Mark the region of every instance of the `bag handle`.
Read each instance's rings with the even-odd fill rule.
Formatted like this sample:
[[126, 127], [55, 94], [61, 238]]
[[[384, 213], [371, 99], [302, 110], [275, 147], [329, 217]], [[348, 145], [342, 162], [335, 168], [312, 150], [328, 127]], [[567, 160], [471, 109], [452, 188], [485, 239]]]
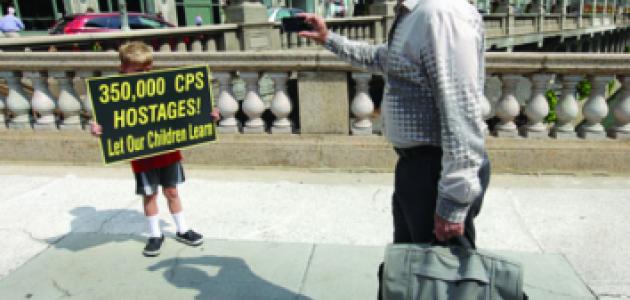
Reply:
[[437, 246], [454, 247], [458, 247], [473, 251], [476, 249], [470, 241], [464, 235], [460, 235], [458, 236], [452, 237], [451, 239], [444, 242], [440, 241], [434, 236], [430, 242], [430, 245]]

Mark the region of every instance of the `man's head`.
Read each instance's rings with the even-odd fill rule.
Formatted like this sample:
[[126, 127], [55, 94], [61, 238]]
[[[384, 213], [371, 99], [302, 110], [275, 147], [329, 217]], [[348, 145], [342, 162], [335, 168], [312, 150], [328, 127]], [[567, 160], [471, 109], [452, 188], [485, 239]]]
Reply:
[[148, 71], [152, 68], [153, 60], [153, 49], [145, 43], [141, 42], [129, 42], [120, 46], [119, 51], [119, 56], [121, 63], [120, 69], [121, 73], [128, 73]]
[[7, 10], [7, 14], [10, 15], [14, 15], [15, 13], [15, 9], [12, 7], [8, 7]]

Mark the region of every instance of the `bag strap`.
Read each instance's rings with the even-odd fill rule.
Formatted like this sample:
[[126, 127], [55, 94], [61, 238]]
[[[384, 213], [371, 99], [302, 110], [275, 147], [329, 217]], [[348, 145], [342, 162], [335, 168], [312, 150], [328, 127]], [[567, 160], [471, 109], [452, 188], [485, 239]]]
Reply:
[[464, 235], [460, 235], [452, 238], [449, 240], [444, 242], [436, 240], [435, 235], [431, 240], [430, 244], [435, 246], [456, 247], [465, 248], [463, 249], [471, 250], [475, 251], [475, 248], [469, 240]]

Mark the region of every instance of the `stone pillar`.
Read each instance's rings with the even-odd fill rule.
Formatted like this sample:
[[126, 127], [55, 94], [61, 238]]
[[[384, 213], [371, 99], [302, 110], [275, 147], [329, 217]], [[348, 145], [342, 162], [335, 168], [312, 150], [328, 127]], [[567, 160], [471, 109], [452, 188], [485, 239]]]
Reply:
[[582, 78], [582, 76], [576, 75], [564, 75], [562, 78], [562, 97], [556, 107], [557, 120], [555, 125], [552, 130], [552, 136], [560, 139], [575, 138], [576, 134], [573, 121], [575, 121], [579, 111], [578, 103], [575, 97], [576, 87], [579, 82]]
[[85, 13], [88, 7], [92, 7], [95, 11], [99, 11], [99, 1], [97, 0], [72, 0], [70, 3], [70, 7], [67, 12], [67, 14]]
[[561, 17], [561, 21], [560, 25], [561, 31], [564, 31], [566, 25], [567, 6], [567, 1], [569, 0], [561, 0], [560, 11]]
[[601, 138], [605, 137], [605, 132], [601, 122], [608, 114], [608, 107], [605, 96], [606, 96], [606, 87], [609, 82], [614, 79], [614, 76], [591, 76], [590, 81], [592, 86], [590, 95], [588, 100], [583, 107], [583, 114], [587, 122], [579, 128], [579, 136], [583, 138]]
[[288, 134], [292, 133], [292, 125], [288, 117], [292, 110], [291, 102], [287, 94], [287, 88], [286, 84], [288, 79], [288, 74], [284, 72], [275, 72], [267, 74], [273, 80], [275, 91], [271, 106], [271, 110], [275, 117], [271, 130], [272, 134]]
[[240, 44], [243, 50], [258, 50], [281, 49], [279, 29], [274, 28], [273, 23], [267, 22], [267, 10], [259, 1], [253, 0], [231, 0], [229, 6], [225, 9], [226, 19], [226, 23], [237, 23], [241, 24], [239, 31]]
[[372, 135], [372, 123], [371, 118], [374, 111], [374, 104], [369, 95], [369, 82], [373, 74], [369, 73], [353, 73], [352, 76], [356, 83], [355, 96], [352, 101], [351, 106], [351, 110], [355, 118], [355, 119], [351, 127], [351, 133], [354, 135]]
[[223, 133], [238, 133], [240, 125], [238, 121], [235, 117], [235, 115], [239, 108], [238, 102], [237, 102], [232, 93], [232, 89], [230, 85], [232, 76], [229, 72], [214, 72], [213, 75], [219, 82], [219, 94], [217, 102], [217, 105], [220, 111], [222, 117], [219, 123], [218, 132]]
[[622, 83], [622, 94], [620, 98], [613, 109], [613, 114], [615, 118], [615, 126], [610, 129], [609, 134], [611, 137], [621, 139], [630, 139], [630, 76], [625, 76], [620, 79]]
[[48, 89], [47, 84], [47, 77], [40, 72], [26, 72], [25, 76], [31, 79], [33, 86], [34, 92], [31, 100], [33, 112], [39, 115], [34, 124], [34, 129], [56, 129], [56, 117], [54, 113], [56, 106], [55, 102]]
[[[507, 28], [505, 28], [505, 33], [508, 35], [514, 35], [516, 31], [515, 12], [515, 11], [514, 7], [508, 5], [507, 10]], [[510, 49], [513, 44], [511, 42]], [[511, 48], [510, 50], [507, 52], [511, 52]]]
[[5, 97], [2, 95], [0, 95], [0, 130], [2, 130], [6, 129], [6, 106], [5, 101], [6, 103]]
[[261, 2], [257, 1], [249, 0], [231, 0], [230, 3], [225, 10], [226, 18], [226, 23], [262, 23], [267, 22], [267, 13], [266, 9]]
[[500, 118], [500, 122], [495, 127], [495, 135], [499, 137], [516, 137], [518, 134], [517, 128], [514, 122], [514, 118], [520, 113], [520, 106], [515, 96], [516, 88], [521, 76], [517, 75], [501, 75], [500, 78], [502, 82], [502, 93], [496, 108], [496, 115]]
[[385, 16], [384, 28], [381, 32], [383, 35], [383, 40], [386, 41], [387, 39], [387, 34], [392, 25], [395, 15], [395, 11], [396, 1], [386, 0], [375, 0], [369, 7], [369, 15]]
[[582, 19], [584, 15], [584, 0], [580, 0], [580, 7], [578, 13], [578, 28], [580, 28], [584, 27], [584, 23], [582, 23]]
[[[93, 117], [93, 107], [89, 97], [87, 94], [86, 82], [85, 81], [86, 79], [94, 76], [94, 71], [77, 71], [74, 81], [75, 83], [74, 87], [76, 92], [79, 96], [82, 106], [84, 113], [85, 113], [83, 123], [86, 126], [88, 121]], [[83, 128], [87, 128], [87, 126]]]
[[544, 27], [545, 9], [543, 0], [538, 0], [538, 5], [537, 9], [538, 17], [538, 32], [542, 32], [544, 31]]
[[81, 112], [81, 102], [74, 89], [71, 84], [73, 76], [63, 71], [58, 71], [54, 72], [50, 72], [52, 76], [58, 80], [60, 92], [59, 94], [58, 105], [63, 116], [63, 120], [59, 127], [62, 129], [81, 129], [80, 110]]
[[544, 118], [549, 114], [549, 106], [545, 94], [548, 88], [549, 82], [552, 76], [551, 74], [541, 74], [530, 75], [530, 79], [532, 83], [532, 96], [525, 109], [525, 113], [528, 118], [528, 122], [523, 132], [526, 137], [531, 137], [542, 138], [548, 136], [546, 127], [543, 123]]
[[298, 74], [298, 79], [300, 128], [302, 134], [318, 133], [333, 134], [348, 134], [349, 128], [349, 105], [347, 81], [347, 77], [345, 72], [302, 72]]
[[261, 116], [265, 109], [264, 104], [259, 95], [258, 88], [259, 75], [258, 72], [241, 72], [240, 77], [246, 82], [246, 92], [244, 100], [242, 104], [243, 112], [248, 116], [248, 120], [245, 123], [243, 130], [244, 133], [260, 134], [265, 132], [265, 124], [261, 117]]
[[604, 25], [608, 25], [611, 23], [608, 20], [608, 13], [607, 8], [608, 0], [604, 0], [603, 10], [602, 15], [602, 24]]
[[597, 18], [596, 19], [597, 11], [597, 0], [593, 0], [591, 4], [591, 27], [593, 27], [599, 25], [601, 25], [600, 24]]
[[513, 6], [510, 5], [510, 0], [498, 0], [499, 4], [498, 4], [495, 12], [493, 13], [508, 13], [509, 9]]

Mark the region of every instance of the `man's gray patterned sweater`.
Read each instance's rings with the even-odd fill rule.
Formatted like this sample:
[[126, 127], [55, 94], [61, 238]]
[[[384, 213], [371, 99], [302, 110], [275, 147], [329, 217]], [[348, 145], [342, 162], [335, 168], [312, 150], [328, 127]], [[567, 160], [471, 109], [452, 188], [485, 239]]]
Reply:
[[386, 82], [381, 111], [384, 123], [384, 133], [395, 147], [405, 148], [423, 145], [440, 146], [443, 151], [441, 176], [438, 187], [437, 213], [448, 222], [463, 223], [470, 204], [481, 191], [478, 174], [484, 155], [484, 138], [485, 124], [481, 116], [480, 105], [483, 96], [484, 74], [484, 45], [483, 21], [476, 8], [464, 0], [407, 0], [400, 3], [397, 25], [389, 44], [373, 45], [352, 41], [329, 31], [325, 47], [352, 64], [383, 74]]

